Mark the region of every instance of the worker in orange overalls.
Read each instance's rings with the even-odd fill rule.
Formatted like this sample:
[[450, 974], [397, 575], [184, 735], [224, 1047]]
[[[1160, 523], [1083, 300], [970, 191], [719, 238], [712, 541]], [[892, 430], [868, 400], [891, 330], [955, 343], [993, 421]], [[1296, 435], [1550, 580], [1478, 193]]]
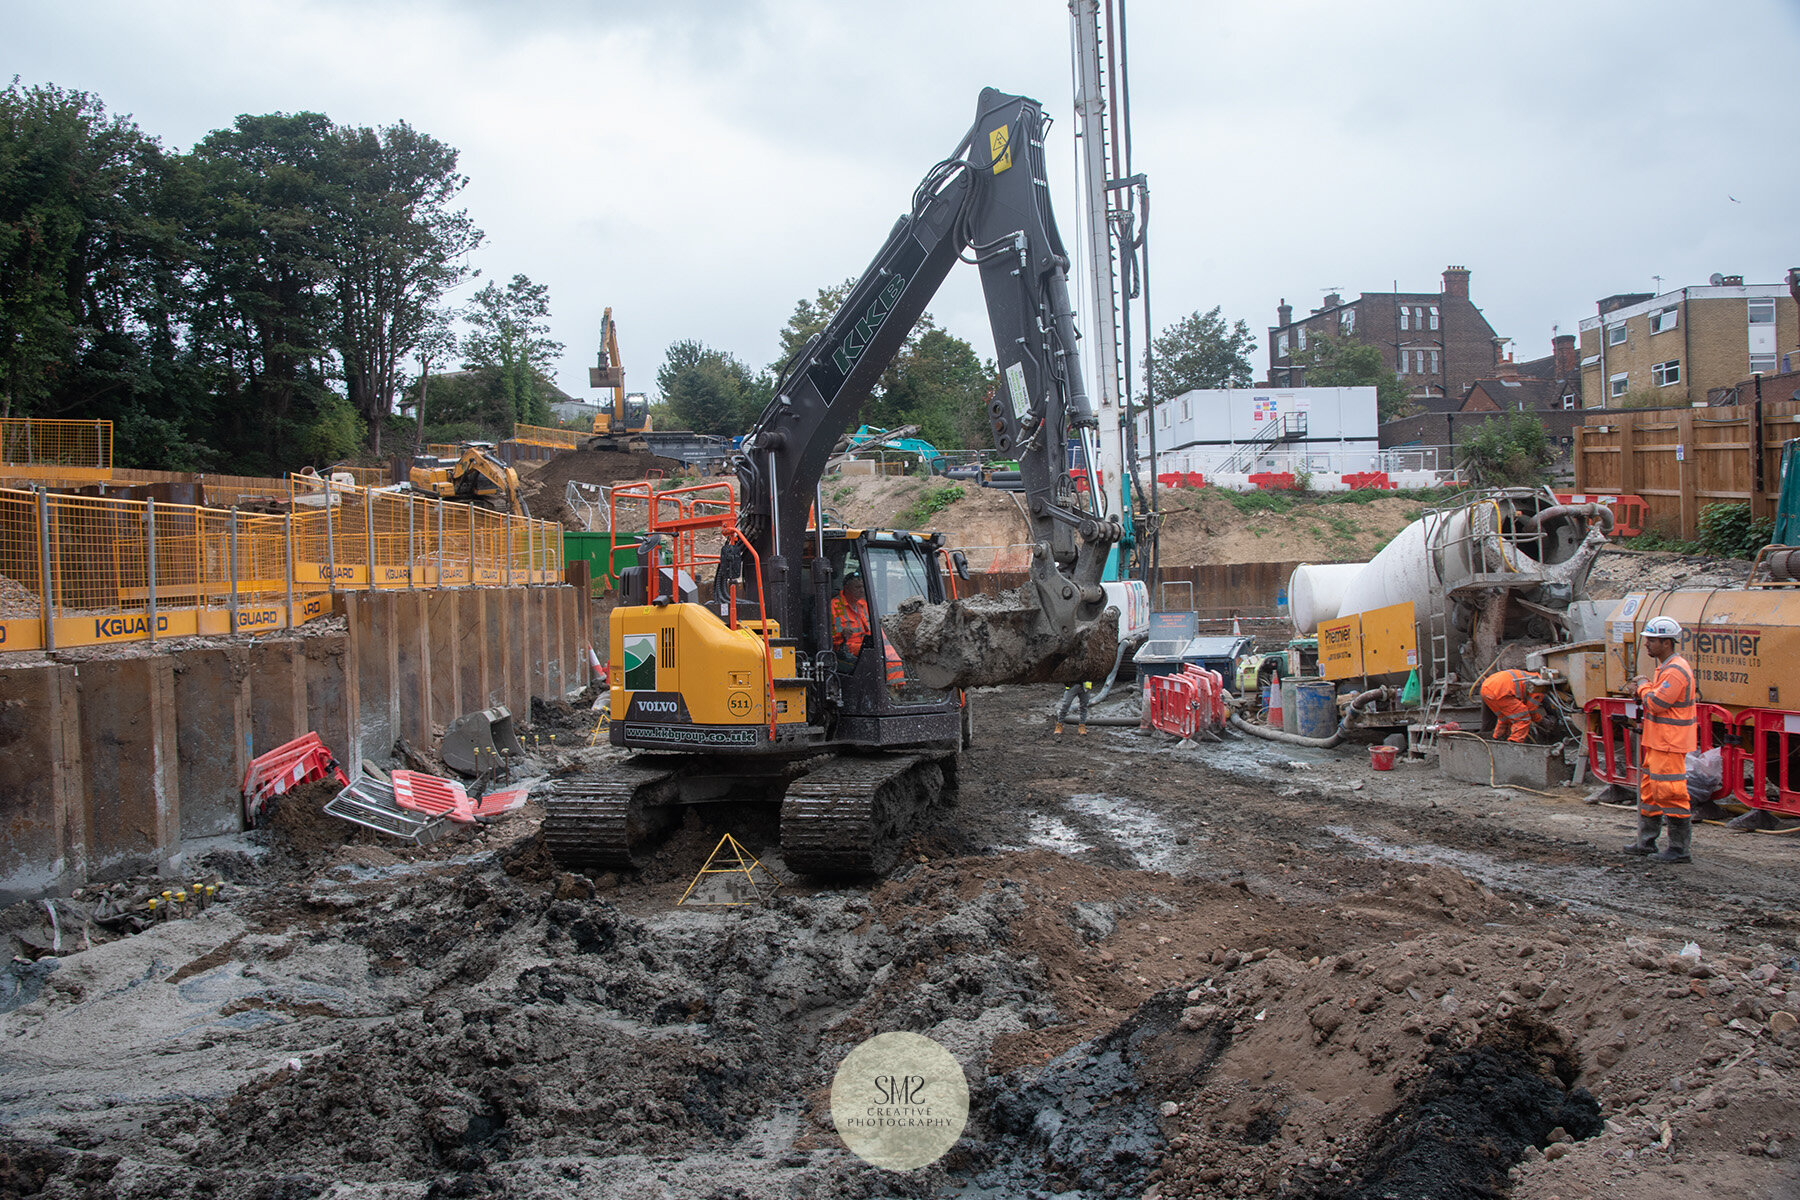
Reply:
[[[1668, 616], [1658, 616], [1645, 623], [1640, 646], [1658, 665], [1653, 679], [1638, 676], [1633, 679], [1642, 720], [1638, 831], [1636, 840], [1623, 848], [1626, 853], [1672, 863], [1691, 862], [1692, 819], [1686, 780], [1686, 755], [1697, 748], [1697, 689], [1691, 665], [1674, 651], [1682, 632], [1678, 623]], [[1665, 820], [1669, 829], [1668, 848], [1656, 853], [1656, 844]]]
[[1482, 685], [1480, 692], [1483, 703], [1496, 714], [1494, 740], [1508, 740], [1515, 743], [1526, 742], [1534, 724], [1544, 721], [1541, 698], [1534, 688], [1541, 688], [1544, 682], [1532, 671], [1514, 669], [1493, 673]]
[[[872, 634], [870, 612], [860, 575], [850, 574], [845, 577], [840, 594], [831, 601], [833, 647], [840, 655], [840, 666], [846, 671], [854, 669], [855, 660]], [[904, 670], [896, 650], [883, 637], [882, 641], [886, 662], [886, 679], [891, 688], [904, 685]]]

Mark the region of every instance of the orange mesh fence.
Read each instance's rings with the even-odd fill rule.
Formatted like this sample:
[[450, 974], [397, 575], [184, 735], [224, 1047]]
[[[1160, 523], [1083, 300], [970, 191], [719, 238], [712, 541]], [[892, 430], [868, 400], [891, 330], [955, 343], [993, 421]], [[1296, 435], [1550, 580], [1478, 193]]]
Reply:
[[559, 581], [564, 564], [560, 528], [552, 522], [518, 518], [411, 494], [320, 484], [294, 485], [292, 512], [259, 513], [111, 498], [0, 489], [0, 651], [286, 628], [330, 611], [329, 591], [438, 586], [516, 586]]
[[0, 463], [9, 466], [62, 467], [108, 470], [112, 467], [112, 423], [108, 421], [41, 420], [25, 418], [0, 418]]
[[514, 429], [512, 440], [526, 444], [562, 448], [579, 448], [585, 444], [590, 434], [575, 430], [518, 424]]

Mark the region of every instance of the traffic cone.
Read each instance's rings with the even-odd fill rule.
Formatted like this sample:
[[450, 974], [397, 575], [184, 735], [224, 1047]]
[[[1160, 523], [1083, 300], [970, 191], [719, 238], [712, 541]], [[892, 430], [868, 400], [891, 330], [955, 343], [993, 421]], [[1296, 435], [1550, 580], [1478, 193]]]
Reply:
[[1238, 618], [1235, 615], [1232, 620], [1232, 634], [1235, 636], [1241, 636], [1241, 626]]
[[1281, 728], [1284, 723], [1284, 716], [1282, 704], [1281, 682], [1277, 671], [1272, 677], [1268, 715], [1268, 722], [1272, 728]]

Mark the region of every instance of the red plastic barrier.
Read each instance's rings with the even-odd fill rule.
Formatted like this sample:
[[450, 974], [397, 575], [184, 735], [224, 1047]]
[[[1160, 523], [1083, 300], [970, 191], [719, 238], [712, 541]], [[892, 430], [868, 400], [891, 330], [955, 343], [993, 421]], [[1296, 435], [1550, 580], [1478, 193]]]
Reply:
[[1151, 723], [1153, 728], [1181, 738], [1191, 738], [1195, 731], [1198, 690], [1193, 678], [1183, 673], [1152, 676], [1149, 681], [1152, 700]]
[[1800, 764], [1796, 764], [1795, 755], [1800, 752], [1800, 713], [1782, 710], [1750, 709], [1738, 713], [1738, 733], [1745, 744], [1726, 754], [1726, 779], [1732, 783], [1736, 797], [1750, 807], [1789, 816], [1800, 816]]
[[1648, 503], [1641, 495], [1625, 494], [1554, 493], [1559, 502], [1566, 504], [1598, 503], [1607, 505], [1612, 511], [1615, 522], [1610, 536], [1619, 537], [1634, 537], [1643, 534], [1648, 512]]
[[1182, 486], [1183, 480], [1183, 474], [1175, 472], [1159, 473], [1156, 478], [1160, 486], [1172, 488]]
[[1639, 732], [1637, 727], [1638, 705], [1634, 699], [1608, 697], [1591, 701], [1584, 707], [1588, 720], [1588, 759], [1590, 775], [1606, 783], [1634, 789], [1638, 782], [1638, 752]]
[[432, 816], [442, 816], [461, 823], [473, 823], [475, 819], [474, 807], [461, 784], [422, 773], [399, 769], [389, 772], [396, 802], [402, 808]]
[[1196, 488], [1200, 488], [1205, 486], [1205, 479], [1203, 474], [1199, 472], [1184, 472], [1182, 478], [1184, 486]]
[[1352, 490], [1364, 489], [1393, 490], [1398, 487], [1385, 472], [1374, 471], [1345, 474], [1341, 478], [1345, 485]]
[[1290, 472], [1264, 472], [1250, 474], [1247, 479], [1255, 487], [1266, 490], [1292, 490], [1296, 483], [1296, 476]]
[[246, 771], [242, 787], [246, 822], [254, 827], [268, 801], [304, 783], [316, 781], [333, 774], [341, 785], [348, 786], [349, 780], [316, 733], [308, 733], [253, 759]]

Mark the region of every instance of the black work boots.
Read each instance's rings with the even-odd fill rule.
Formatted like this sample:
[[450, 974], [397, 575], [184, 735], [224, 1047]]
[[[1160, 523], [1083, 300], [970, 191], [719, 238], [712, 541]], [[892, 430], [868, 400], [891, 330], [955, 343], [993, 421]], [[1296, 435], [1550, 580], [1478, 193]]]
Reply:
[[1691, 861], [1692, 818], [1667, 818], [1669, 835], [1667, 848], [1659, 852], [1656, 845], [1665, 819], [1639, 814], [1636, 841], [1621, 848], [1623, 853], [1650, 858], [1654, 861], [1670, 863], [1686, 863]]
[[1692, 819], [1669, 817], [1667, 821], [1669, 831], [1668, 844], [1666, 849], [1652, 856], [1653, 861], [1672, 863], [1689, 863], [1691, 859]]

